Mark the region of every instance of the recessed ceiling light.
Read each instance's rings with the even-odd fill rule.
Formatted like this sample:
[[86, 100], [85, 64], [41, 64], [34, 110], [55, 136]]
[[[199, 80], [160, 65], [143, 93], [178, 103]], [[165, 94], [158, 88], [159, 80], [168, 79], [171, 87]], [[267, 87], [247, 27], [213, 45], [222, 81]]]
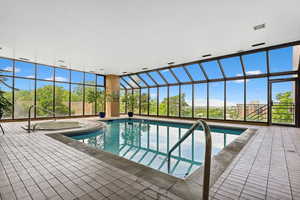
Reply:
[[265, 24], [264, 22], [264, 24], [260, 24], [253, 27], [253, 28], [256, 32], [256, 30], [264, 29], [266, 27]]
[[20, 57], [18, 58], [21, 60], [29, 61], [31, 59]]
[[265, 43], [263, 42], [261, 43], [257, 43], [252, 45], [252, 47], [257, 47], [258, 46], [265, 45]]
[[128, 72], [123, 72], [121, 73], [126, 74]]
[[202, 55], [202, 57], [210, 57], [212, 55], [210, 54], [204, 54], [206, 55]]
[[143, 68], [141, 69], [143, 70], [147, 70], [149, 68], [145, 67]]
[[0, 50], [2, 50], [2, 47], [0, 47]]
[[104, 68], [101, 68], [98, 70], [103, 71], [104, 71]]
[[245, 51], [242, 50], [238, 50], [240, 51], [237, 51], [237, 53], [241, 53]]
[[176, 62], [170, 62], [166, 64], [171, 65], [175, 63]]
[[63, 60], [58, 60], [58, 62], [62, 63], [66, 62]]
[[60, 65], [60, 67], [66, 68], [68, 67], [64, 65]]

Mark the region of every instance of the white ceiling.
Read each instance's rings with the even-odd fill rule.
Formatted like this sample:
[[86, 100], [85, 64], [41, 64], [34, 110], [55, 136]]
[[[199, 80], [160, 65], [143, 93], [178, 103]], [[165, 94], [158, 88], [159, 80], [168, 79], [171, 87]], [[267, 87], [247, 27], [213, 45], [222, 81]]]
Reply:
[[[300, 40], [300, 14], [299, 10], [300, 0], [223, 0], [90, 0], [2, 0], [0, 6], [0, 55], [8, 57], [25, 57], [37, 62], [54, 65], [60, 64], [56, 60], [64, 60], [66, 65], [87, 71], [91, 70], [101, 72], [99, 68], [104, 68], [103, 73], [120, 74], [125, 71], [130, 72], [140, 71], [144, 67], [151, 69], [165, 66], [169, 62], [173, 61], [177, 64], [200, 59], [202, 54], [222, 55], [250, 49], [252, 44], [263, 42], [268, 46], [293, 41]], [[266, 29], [254, 31], [252, 26], [266, 23]]]

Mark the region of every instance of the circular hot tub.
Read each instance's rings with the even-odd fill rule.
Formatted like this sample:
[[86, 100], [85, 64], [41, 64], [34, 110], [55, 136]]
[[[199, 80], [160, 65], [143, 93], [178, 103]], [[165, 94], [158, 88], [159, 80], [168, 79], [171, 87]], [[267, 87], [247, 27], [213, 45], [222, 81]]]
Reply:
[[33, 129], [36, 130], [60, 130], [67, 129], [80, 128], [84, 125], [80, 123], [75, 121], [48, 121], [46, 122], [40, 122], [33, 125]]

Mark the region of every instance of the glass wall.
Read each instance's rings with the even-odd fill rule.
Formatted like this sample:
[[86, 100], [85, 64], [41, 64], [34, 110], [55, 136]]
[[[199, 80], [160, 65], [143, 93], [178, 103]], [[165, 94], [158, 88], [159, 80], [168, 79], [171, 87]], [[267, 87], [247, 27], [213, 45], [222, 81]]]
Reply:
[[[142, 99], [140, 103], [141, 107], [141, 114], [146, 115], [153, 115], [173, 117], [210, 119], [261, 122], [268, 122], [268, 112], [270, 109], [268, 103], [270, 99], [270, 92], [268, 89], [269, 80], [279, 79], [296, 79], [300, 60], [300, 44], [292, 46], [281, 45], [276, 48], [272, 48], [239, 53], [232, 56], [226, 56], [198, 61], [192, 64], [184, 64], [180, 66], [168, 67], [151, 70], [132, 75], [126, 75], [135, 79], [141, 89]], [[136, 89], [133, 85], [128, 88]]]
[[90, 115], [96, 115], [98, 107], [96, 107], [98, 90], [104, 91], [105, 78], [101, 75], [77, 71], [56, 67], [15, 60], [12, 59], [0, 58], [0, 71], [1, 78], [0, 89], [3, 93], [3, 95], [12, 105], [7, 107], [9, 108], [4, 111], [3, 119], [17, 119], [28, 118], [28, 110], [31, 105], [36, 105], [36, 109], [33, 109], [31, 116], [36, 118], [51, 117], [63, 117], [77, 115], [77, 116]]

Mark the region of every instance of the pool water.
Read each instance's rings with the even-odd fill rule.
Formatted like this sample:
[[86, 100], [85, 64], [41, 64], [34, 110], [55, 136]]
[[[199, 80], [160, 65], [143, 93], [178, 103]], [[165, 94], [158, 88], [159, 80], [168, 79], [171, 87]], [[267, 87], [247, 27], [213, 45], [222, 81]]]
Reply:
[[[107, 128], [94, 132], [86, 133], [79, 135], [70, 136], [72, 138], [85, 143], [91, 146], [114, 154], [163, 172], [167, 174], [167, 153], [180, 138], [191, 126], [191, 124], [162, 122], [149, 120], [127, 119], [119, 119], [117, 120], [113, 120], [105, 121]], [[199, 128], [192, 134], [172, 153], [170, 173], [174, 176], [181, 178], [186, 177], [202, 165], [204, 159], [205, 145], [205, 137], [203, 131]], [[211, 127], [212, 141], [212, 155], [216, 154], [241, 134], [245, 129], [213, 127]]]

